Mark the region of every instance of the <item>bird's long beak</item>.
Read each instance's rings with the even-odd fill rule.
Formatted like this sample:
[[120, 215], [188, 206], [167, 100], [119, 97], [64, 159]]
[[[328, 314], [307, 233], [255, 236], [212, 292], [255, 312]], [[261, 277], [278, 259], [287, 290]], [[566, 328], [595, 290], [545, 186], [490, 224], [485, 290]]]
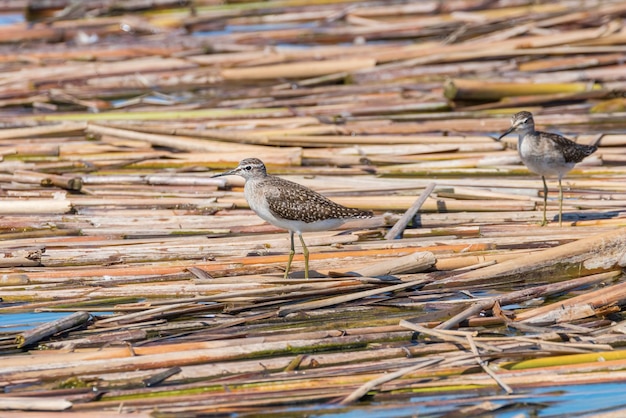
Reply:
[[504, 137], [511, 133], [515, 128], [516, 127], [512, 126], [495, 140], [499, 141]]
[[224, 172], [220, 174], [213, 175], [212, 178], [224, 176], [233, 175], [238, 175], [238, 173], [239, 167], [235, 168], [235, 169]]

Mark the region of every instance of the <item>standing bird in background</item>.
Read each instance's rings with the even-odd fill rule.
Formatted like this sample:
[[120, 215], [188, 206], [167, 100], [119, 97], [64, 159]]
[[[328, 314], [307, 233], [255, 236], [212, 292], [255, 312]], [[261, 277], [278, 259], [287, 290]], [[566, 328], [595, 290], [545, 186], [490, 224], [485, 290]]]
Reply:
[[559, 194], [559, 226], [562, 226], [562, 203], [563, 199], [562, 186], [562, 178], [567, 173], [579, 162], [596, 151], [601, 136], [591, 145], [579, 144], [558, 134], [540, 131], [536, 131], [532, 114], [526, 111], [522, 111], [515, 114], [511, 119], [511, 127], [497, 139], [499, 141], [511, 132], [518, 132], [518, 150], [521, 160], [532, 172], [541, 175], [544, 188], [544, 201], [542, 226], [547, 224], [546, 212], [548, 188], [544, 177], [554, 175], [558, 176]]
[[244, 194], [249, 206], [259, 217], [276, 226], [290, 231], [290, 252], [284, 278], [287, 278], [295, 252], [294, 245], [294, 233], [298, 234], [303, 250], [305, 265], [305, 278], [309, 279], [309, 252], [303, 239], [302, 232], [322, 231], [335, 228], [352, 218], [369, 218], [373, 216], [373, 212], [345, 207], [302, 185], [275, 176], [269, 175], [263, 162], [256, 158], [248, 158], [241, 161], [235, 169], [214, 176], [238, 175], [245, 179]]

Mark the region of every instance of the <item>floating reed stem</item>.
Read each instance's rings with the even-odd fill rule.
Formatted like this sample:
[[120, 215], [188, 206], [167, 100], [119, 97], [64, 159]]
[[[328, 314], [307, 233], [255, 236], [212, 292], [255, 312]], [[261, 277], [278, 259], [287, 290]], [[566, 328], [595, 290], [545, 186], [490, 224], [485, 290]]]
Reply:
[[69, 212], [71, 209], [71, 202], [63, 198], [57, 198], [53, 199], [26, 199], [22, 200], [10, 199], [3, 199], [0, 208], [0, 214], [4, 215], [47, 214], [63, 214]]
[[347, 72], [375, 67], [376, 63], [375, 59], [365, 58], [360, 59], [332, 60], [292, 63], [266, 66], [259, 66], [247, 68], [234, 68], [222, 70], [221, 75], [225, 80], [250, 80], [288, 77], [289, 78], [301, 78], [322, 76], [335, 73]]
[[24, 332], [17, 336], [15, 340], [18, 348], [26, 347], [50, 336], [67, 330], [84, 324], [89, 320], [90, 314], [86, 312], [77, 312], [68, 316], [36, 327], [30, 330]]
[[[356, 411], [378, 401], [393, 409], [406, 407], [407, 398], [434, 409], [431, 394], [444, 391], [446, 408], [475, 416], [504, 406], [519, 414], [514, 403], [493, 405], [476, 396], [476, 387], [494, 391], [559, 384], [625, 381], [625, 323], [614, 323], [626, 305], [624, 278], [626, 211], [626, 121], [623, 116], [626, 38], [620, 17], [626, 15], [626, 1], [580, 2], [576, 11], [567, 2], [481, 6], [490, 2], [398, 2], [378, 5], [350, 0], [195, 2], [161, 0], [148, 10], [142, 0], [123, 1], [32, 1], [33, 22], [0, 25], [0, 40], [6, 43], [0, 58], [0, 211], [1, 289], [0, 364], [2, 387], [20, 400], [11, 407], [21, 416], [43, 398], [71, 401], [74, 414], [95, 415], [112, 411], [119, 415], [259, 414], [290, 411], [295, 404], [306, 414], [324, 403], [342, 413], [341, 398]], [[244, 157], [261, 157], [271, 172], [307, 186], [344, 205], [377, 210], [374, 218], [345, 223], [340, 230], [310, 233], [311, 263], [328, 277], [312, 280], [284, 279], [281, 270], [289, 250], [288, 237], [247, 209], [242, 178], [212, 179], [213, 173], [231, 168]], [[521, 163], [512, 138], [500, 144], [492, 139], [509, 127], [511, 114], [532, 110], [539, 126], [588, 144], [604, 133], [599, 150], [564, 178], [564, 228], [536, 226], [541, 219], [540, 181]], [[26, 332], [12, 328], [13, 315], [38, 311], [67, 312], [72, 316]], [[41, 407], [36, 416], [53, 415], [69, 404]], [[549, 216], [555, 216], [558, 203], [551, 193], [548, 202]], [[4, 7], [19, 14], [21, 0]], [[436, 181], [437, 196], [424, 199]], [[100, 392], [89, 390], [95, 376]]]
[[594, 84], [590, 85], [586, 83], [543, 83], [539, 84], [531, 82], [527, 83], [509, 83], [478, 80], [452, 79], [446, 83], [444, 90], [444, 95], [451, 100], [498, 100], [505, 97], [516, 96], [523, 96], [562, 93], [571, 93], [586, 92], [590, 90], [598, 90], [602, 86]]
[[416, 273], [427, 270], [435, 265], [436, 261], [435, 255], [431, 252], [415, 252], [408, 255], [380, 262], [348, 272], [348, 275], [355, 275], [363, 277], [375, 277], [411, 273]]
[[343, 399], [338, 403], [341, 405], [346, 405], [354, 402], [360, 399], [372, 390], [381, 385], [403, 376], [432, 365], [442, 361], [444, 358], [428, 358], [430, 359], [420, 361], [416, 364], [408, 367], [403, 368], [394, 372], [388, 373], [382, 376], [372, 380], [364, 384]]
[[339, 296], [323, 299], [316, 301], [294, 304], [279, 308], [278, 313], [279, 316], [285, 316], [292, 313], [304, 310], [310, 310], [317, 309], [373, 296], [383, 293], [392, 292], [412, 287], [418, 287], [431, 280], [425, 278], [408, 281], [404, 283], [388, 286], [384, 286], [377, 289], [361, 291]]
[[622, 303], [626, 298], [626, 283], [619, 283], [581, 295], [571, 298], [565, 301], [561, 301], [523, 312], [516, 316], [516, 320], [531, 324], [540, 323], [549, 323], [570, 321], [595, 315], [601, 308]]
[[68, 177], [51, 174], [46, 174], [22, 170], [17, 170], [13, 173], [17, 181], [21, 182], [38, 184], [45, 187], [56, 186], [73, 192], [77, 192], [81, 190], [83, 183], [81, 177]]
[[73, 406], [73, 403], [63, 399], [38, 398], [34, 397], [0, 397], [0, 410], [37, 411], [63, 411], [69, 409]]
[[626, 261], [624, 254], [626, 250], [626, 227], [613, 231], [599, 234], [546, 250], [533, 253], [522, 259], [514, 259], [478, 270], [472, 271], [428, 285], [427, 287], [453, 287], [475, 285], [488, 281], [492, 283], [496, 279], [500, 281], [518, 279], [531, 272], [535, 272], [535, 277], [538, 278], [537, 273], [546, 276], [552, 274], [556, 271], [563, 273], [565, 266], [568, 270], [573, 269], [578, 275], [585, 271], [594, 272], [622, 267]]
[[396, 239], [401, 237], [403, 232], [406, 227], [411, 221], [424, 203], [435, 187], [435, 183], [430, 183], [426, 188], [420, 195], [419, 197], [388, 232], [385, 236], [385, 239]]
[[142, 329], [135, 329], [131, 330], [124, 330], [108, 332], [104, 332], [100, 334], [92, 335], [82, 338], [65, 340], [61, 341], [47, 342], [40, 344], [47, 349], [58, 350], [71, 350], [83, 347], [99, 347], [110, 344], [121, 343], [126, 343], [143, 340], [147, 337], [147, 332]]
[[[45, 249], [38, 248], [34, 249], [23, 249], [8, 251], [4, 251], [3, 257], [0, 260], [0, 267], [18, 267], [41, 266], [42, 253], [43, 255]], [[2, 283], [10, 283], [17, 284], [23, 282], [25, 277], [28, 280], [26, 275], [22, 274], [21, 275], [5, 274], [3, 277]]]

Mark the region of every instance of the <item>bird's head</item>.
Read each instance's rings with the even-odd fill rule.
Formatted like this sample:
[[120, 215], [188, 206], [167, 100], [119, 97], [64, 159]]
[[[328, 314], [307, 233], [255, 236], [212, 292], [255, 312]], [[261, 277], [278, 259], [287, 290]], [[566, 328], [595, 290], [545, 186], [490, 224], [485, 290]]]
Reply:
[[240, 161], [238, 166], [235, 168], [226, 172], [212, 176], [213, 177], [218, 177], [230, 175], [237, 175], [242, 177], [246, 179], [246, 180], [255, 177], [261, 177], [266, 175], [266, 168], [264, 164], [260, 159], [256, 158], [247, 158]]
[[512, 116], [511, 121], [511, 127], [505, 132], [496, 140], [500, 141], [504, 137], [512, 132], [523, 133], [534, 130], [534, 123], [533, 116], [530, 112], [526, 111], [521, 111]]

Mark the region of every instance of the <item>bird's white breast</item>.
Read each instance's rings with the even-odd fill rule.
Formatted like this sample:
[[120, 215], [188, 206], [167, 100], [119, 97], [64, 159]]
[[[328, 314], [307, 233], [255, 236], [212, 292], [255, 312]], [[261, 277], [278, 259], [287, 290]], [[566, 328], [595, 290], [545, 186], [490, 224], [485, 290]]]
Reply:
[[561, 177], [573, 168], [576, 163], [566, 163], [562, 154], [557, 150], [550, 146], [549, 142], [540, 138], [536, 138], [531, 135], [519, 135], [518, 142], [518, 151], [522, 161], [530, 171], [543, 176], [557, 176]]

